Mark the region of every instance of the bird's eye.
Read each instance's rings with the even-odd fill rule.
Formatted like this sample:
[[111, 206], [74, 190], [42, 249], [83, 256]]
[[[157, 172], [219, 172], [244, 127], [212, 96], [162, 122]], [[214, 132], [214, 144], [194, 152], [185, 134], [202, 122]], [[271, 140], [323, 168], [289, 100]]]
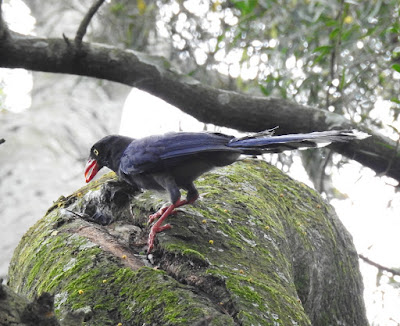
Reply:
[[97, 157], [99, 155], [99, 151], [96, 149], [94, 149], [93, 152]]

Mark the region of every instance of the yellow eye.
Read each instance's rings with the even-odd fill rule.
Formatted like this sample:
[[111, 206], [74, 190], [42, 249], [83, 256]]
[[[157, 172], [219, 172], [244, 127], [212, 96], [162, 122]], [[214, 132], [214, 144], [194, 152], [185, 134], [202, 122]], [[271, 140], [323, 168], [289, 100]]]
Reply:
[[93, 152], [97, 157], [99, 155], [99, 151], [96, 149], [94, 149]]

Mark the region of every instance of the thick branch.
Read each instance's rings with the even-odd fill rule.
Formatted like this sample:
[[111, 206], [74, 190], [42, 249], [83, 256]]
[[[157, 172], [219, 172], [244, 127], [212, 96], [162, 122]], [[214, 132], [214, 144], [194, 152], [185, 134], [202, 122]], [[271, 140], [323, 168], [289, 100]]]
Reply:
[[105, 0], [96, 0], [92, 5], [82, 21], [77, 31], [75, 38], [75, 43], [77, 47], [81, 46], [84, 35], [86, 34], [87, 28], [90, 22], [94, 15], [98, 10]]
[[67, 44], [64, 39], [44, 39], [21, 35], [11, 32], [8, 38], [0, 42], [0, 67], [21, 68], [39, 71], [80, 75], [109, 80], [136, 87], [163, 99], [203, 122], [229, 127], [244, 131], [258, 131], [279, 126], [277, 133], [291, 133], [324, 130], [335, 128], [355, 128], [372, 134], [370, 138], [345, 144], [336, 144], [331, 146], [332, 149], [374, 170], [379, 174], [386, 172], [386, 175], [400, 181], [400, 155], [394, 141], [375, 132], [354, 124], [340, 115], [312, 108], [281, 99], [258, 97], [212, 88], [186, 76], [169, 69], [169, 63], [162, 58], [150, 56], [140, 53], [106, 46], [83, 43], [79, 51], [79, 57], [74, 54], [78, 52], [75, 44]]
[[[197, 204], [187, 208], [169, 221], [174, 228], [159, 236], [153, 258], [148, 260], [142, 255], [149, 229], [143, 226], [146, 217], [162, 200], [157, 194], [148, 192], [125, 195], [130, 186], [116, 182], [112, 173], [56, 202], [43, 219], [28, 231], [15, 251], [9, 270], [9, 286], [23, 294], [33, 295], [45, 291], [65, 294], [69, 299], [58, 302], [57, 309], [60, 314], [82, 303], [91, 314], [90, 325], [115, 325], [119, 322], [124, 325], [179, 325], [183, 319], [185, 325], [274, 325], [279, 315], [279, 325], [352, 325], [363, 326], [368, 324], [362, 297], [362, 284], [357, 255], [351, 237], [331, 208], [314, 192], [289, 178], [264, 162], [248, 160], [223, 168], [220, 173], [204, 175], [199, 185], [208, 194]], [[67, 210], [78, 210], [82, 215], [105, 211], [118, 218], [105, 227], [70, 214]], [[110, 193], [124, 194], [122, 200], [111, 199]], [[255, 187], [250, 188], [236, 178], [244, 179]], [[242, 223], [250, 218], [258, 223]], [[59, 271], [56, 277], [47, 270]], [[238, 205], [245, 197], [246, 205]], [[134, 263], [128, 265], [129, 255]], [[60, 247], [60, 242], [69, 244]], [[283, 197], [276, 196], [283, 191]], [[26, 279], [32, 280], [28, 285]]]

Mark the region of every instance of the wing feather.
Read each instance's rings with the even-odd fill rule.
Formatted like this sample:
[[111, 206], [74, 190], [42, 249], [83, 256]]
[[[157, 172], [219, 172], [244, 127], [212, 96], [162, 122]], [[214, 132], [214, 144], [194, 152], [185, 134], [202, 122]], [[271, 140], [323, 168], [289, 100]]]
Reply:
[[220, 151], [233, 152], [238, 152], [240, 150], [226, 146], [233, 137], [217, 133], [170, 133], [158, 136], [151, 136], [132, 141], [130, 145], [125, 150], [121, 158], [120, 171], [126, 174], [135, 174], [155, 171], [165, 169], [172, 166], [175, 166], [199, 153]]

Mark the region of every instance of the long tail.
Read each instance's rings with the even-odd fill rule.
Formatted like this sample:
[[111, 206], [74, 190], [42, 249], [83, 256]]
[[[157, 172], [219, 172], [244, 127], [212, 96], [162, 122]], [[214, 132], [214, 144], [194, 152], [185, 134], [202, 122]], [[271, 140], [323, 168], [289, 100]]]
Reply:
[[333, 142], [345, 142], [357, 139], [363, 139], [369, 137], [369, 135], [365, 133], [353, 130], [337, 130], [316, 132], [301, 134], [292, 134], [276, 136], [273, 136], [271, 130], [259, 133], [241, 138], [235, 138], [230, 141], [228, 145], [230, 147], [241, 149], [244, 154], [258, 154], [270, 152], [277, 153], [287, 150], [301, 149], [301, 148], [325, 146]]

